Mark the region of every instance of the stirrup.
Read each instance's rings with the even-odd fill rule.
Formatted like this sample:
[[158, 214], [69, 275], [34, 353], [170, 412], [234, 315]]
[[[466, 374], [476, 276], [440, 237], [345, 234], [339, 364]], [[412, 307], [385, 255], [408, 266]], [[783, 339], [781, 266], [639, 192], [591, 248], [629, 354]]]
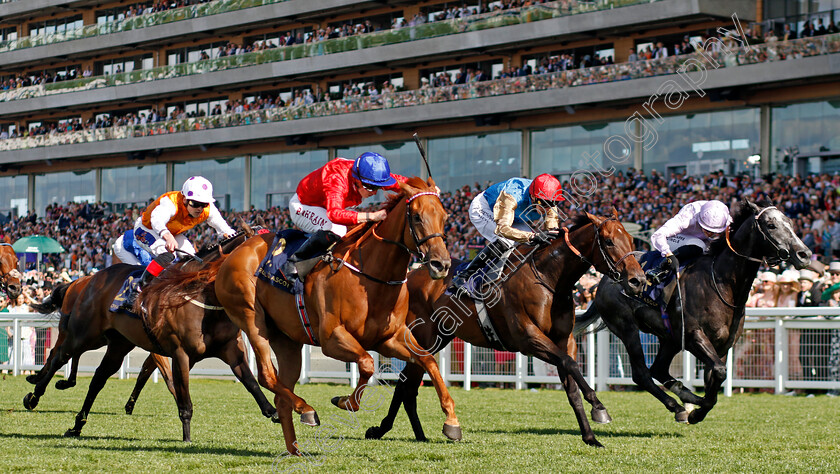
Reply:
[[658, 285], [663, 282], [667, 277], [669, 272], [670, 271], [656, 268], [658, 269], [653, 269], [646, 272], [645, 275], [648, 280], [652, 286]]

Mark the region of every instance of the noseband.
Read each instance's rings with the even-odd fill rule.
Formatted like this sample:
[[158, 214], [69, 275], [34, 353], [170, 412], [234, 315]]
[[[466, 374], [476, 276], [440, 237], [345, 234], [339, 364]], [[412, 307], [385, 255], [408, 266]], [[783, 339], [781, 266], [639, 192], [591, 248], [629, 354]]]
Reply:
[[[625, 259], [633, 254], [632, 250], [621, 257], [621, 258], [614, 262], [609, 257], [604, 249], [604, 245], [600, 233], [601, 228], [606, 221], [617, 221], [616, 217], [608, 217], [600, 224], [591, 223], [595, 230], [595, 238], [593, 242], [593, 247], [590, 253], [594, 254], [596, 244], [598, 250], [607, 267], [606, 276], [619, 283], [621, 279], [621, 274], [618, 267]], [[571, 242], [569, 238], [570, 230], [565, 227], [563, 228], [565, 241], [568, 248], [584, 262], [595, 268], [595, 264], [586, 258]]]

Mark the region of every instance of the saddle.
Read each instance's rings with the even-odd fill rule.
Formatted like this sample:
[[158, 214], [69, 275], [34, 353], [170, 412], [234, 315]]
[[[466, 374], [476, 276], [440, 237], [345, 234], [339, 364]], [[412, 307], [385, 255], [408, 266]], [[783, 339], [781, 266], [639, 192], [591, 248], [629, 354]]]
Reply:
[[134, 312], [133, 308], [135, 300], [139, 292], [140, 283], [140, 279], [145, 269], [141, 268], [130, 273], [127, 277], [108, 310], [115, 313], [124, 313], [132, 317], [141, 319], [141, 316]]
[[[500, 255], [494, 255], [486, 259], [483, 265], [465, 279], [454, 278], [451, 286], [447, 289], [447, 293], [452, 294], [458, 294], [465, 293], [474, 299], [483, 299], [484, 293], [482, 289], [489, 285], [498, 281], [502, 276], [507, 262], [515, 247], [511, 247], [505, 251]], [[457, 275], [469, 267], [472, 261], [469, 261], [460, 263], [455, 269], [453, 274]], [[475, 260], [481, 257], [476, 255]]]
[[293, 229], [287, 229], [277, 233], [273, 242], [255, 274], [258, 278], [269, 283], [273, 286], [292, 294], [298, 294], [303, 292], [303, 279], [321, 259], [322, 255], [300, 262], [296, 263], [300, 278], [290, 279], [282, 271], [286, 263], [295, 253], [307, 239], [307, 234], [299, 230]]

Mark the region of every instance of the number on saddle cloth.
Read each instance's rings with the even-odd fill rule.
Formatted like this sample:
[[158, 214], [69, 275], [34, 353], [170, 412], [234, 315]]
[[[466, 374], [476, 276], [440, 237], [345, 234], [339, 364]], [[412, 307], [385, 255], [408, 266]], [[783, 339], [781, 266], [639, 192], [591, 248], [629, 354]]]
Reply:
[[288, 280], [282, 271], [284, 266], [288, 260], [300, 247], [307, 239], [308, 235], [303, 232], [295, 229], [287, 229], [277, 233], [273, 242], [269, 248], [266, 255], [260, 264], [255, 275], [259, 278], [269, 283], [278, 288], [293, 294], [302, 291], [302, 284], [296, 279], [294, 283]]

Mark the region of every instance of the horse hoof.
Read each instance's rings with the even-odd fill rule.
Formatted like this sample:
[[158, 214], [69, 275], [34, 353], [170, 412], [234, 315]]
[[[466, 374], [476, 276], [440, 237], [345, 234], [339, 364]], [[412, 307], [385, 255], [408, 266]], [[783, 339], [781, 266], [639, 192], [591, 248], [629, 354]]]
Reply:
[[73, 437], [77, 438], [80, 437], [80, 430], [73, 429], [69, 429], [64, 433], [63, 437]]
[[127, 402], [125, 406], [125, 412], [127, 415], [131, 415], [133, 412], [134, 406], [135, 406], [133, 402]]
[[36, 372], [35, 374], [31, 374], [26, 377], [26, 381], [34, 385], [35, 383], [36, 385], [39, 380], [38, 374]]
[[64, 379], [60, 380], [58, 380], [55, 384], [55, 388], [59, 390], [65, 390], [73, 387], [77, 384], [75, 383], [77, 382]]
[[688, 423], [688, 419], [689, 417], [687, 412], [685, 411], [675, 412], [675, 420], [676, 422], [685, 424]]
[[349, 411], [356, 411], [347, 405], [349, 405], [349, 396], [336, 396], [331, 399], [331, 403], [335, 406], [341, 409]]
[[592, 446], [598, 448], [604, 448], [604, 447], [597, 439], [593, 438], [588, 440], [584, 438], [584, 441], [587, 445]]
[[383, 430], [378, 426], [374, 427], [372, 427], [368, 428], [365, 434], [365, 438], [368, 439], [381, 439], [384, 434]]
[[300, 420], [302, 424], [309, 426], [320, 426], [320, 421], [316, 411], [311, 411], [309, 412], [305, 412], [301, 414]]
[[455, 441], [462, 441], [462, 431], [460, 426], [444, 424], [442, 432], [449, 439]]
[[278, 413], [275, 412], [270, 418], [273, 423], [281, 423], [281, 419]]
[[611, 422], [612, 420], [606, 409], [597, 409], [593, 408], [591, 412], [591, 417], [594, 423], [607, 424]]
[[36, 408], [39, 402], [39, 397], [35, 396], [34, 393], [30, 392], [25, 396], [23, 400], [23, 404], [26, 409], [31, 411]]
[[688, 424], [695, 424], [699, 423], [704, 420], [705, 416], [707, 412], [699, 410], [693, 410], [688, 416]]

